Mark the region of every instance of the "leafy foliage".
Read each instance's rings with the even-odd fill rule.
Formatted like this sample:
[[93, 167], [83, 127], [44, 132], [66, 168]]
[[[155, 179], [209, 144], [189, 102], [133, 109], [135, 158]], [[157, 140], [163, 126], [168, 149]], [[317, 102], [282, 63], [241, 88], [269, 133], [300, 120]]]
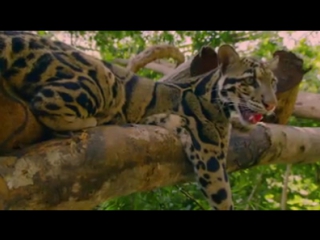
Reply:
[[[312, 70], [306, 75], [300, 90], [319, 93], [320, 83], [318, 79], [320, 63], [320, 45], [316, 46], [307, 40], [318, 33], [314, 32], [296, 32], [292, 31], [282, 32], [270, 31], [266, 32], [260, 31], [152, 31], [148, 32], [142, 31], [71, 31], [67, 33], [74, 38], [83, 39], [97, 49], [103, 59], [110, 60], [117, 58], [127, 59], [143, 50], [148, 46], [161, 43], [170, 43], [180, 47], [187, 57], [192, 55], [202, 46], [207, 44], [216, 47], [223, 43], [235, 44], [244, 54], [253, 54], [259, 57], [270, 58], [274, 51], [284, 48], [288, 48], [303, 57], [306, 66], [313, 66]], [[281, 165], [270, 165], [253, 168], [231, 174], [230, 178], [234, 195], [235, 204], [237, 209], [249, 209], [268, 210], [279, 209], [284, 185], [284, 174], [287, 166]], [[179, 185], [161, 188], [145, 193], [137, 193], [111, 200], [100, 205], [97, 209], [114, 210], [151, 210], [171, 210], [175, 209], [186, 210], [196, 210], [209, 209], [209, 205], [198, 190], [195, 183], [186, 183]], [[315, 209], [320, 210], [320, 193], [319, 189], [320, 177], [320, 164], [309, 164], [307, 165], [296, 165], [292, 166], [288, 181], [287, 205], [285, 209], [298, 210]], [[289, 124], [297, 126], [306, 126], [315, 127], [320, 125], [320, 123], [314, 121], [298, 119], [292, 117]], [[139, 74], [155, 80], [159, 79], [161, 75], [150, 70], [139, 70]], [[51, 34], [45, 31], [38, 31], [38, 34], [44, 35]]]

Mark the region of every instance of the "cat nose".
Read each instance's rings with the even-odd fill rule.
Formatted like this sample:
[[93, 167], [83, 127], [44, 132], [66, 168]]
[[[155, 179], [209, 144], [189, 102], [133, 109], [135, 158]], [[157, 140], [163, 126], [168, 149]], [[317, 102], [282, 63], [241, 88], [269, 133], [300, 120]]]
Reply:
[[271, 111], [275, 109], [276, 108], [276, 104], [272, 102], [266, 103], [267, 102], [263, 102], [264, 105], [267, 111]]

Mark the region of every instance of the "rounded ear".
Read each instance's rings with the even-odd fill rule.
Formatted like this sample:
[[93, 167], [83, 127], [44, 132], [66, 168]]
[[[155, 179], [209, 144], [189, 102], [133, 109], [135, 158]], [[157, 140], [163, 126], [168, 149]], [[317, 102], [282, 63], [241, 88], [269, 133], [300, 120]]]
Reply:
[[217, 54], [213, 48], [209, 46], [203, 46], [200, 50], [198, 54], [193, 58], [190, 64], [190, 73], [191, 77], [201, 75], [216, 68], [218, 65], [218, 58]]
[[267, 64], [269, 68], [273, 71], [277, 69], [278, 68], [279, 60], [279, 56], [277, 55], [275, 55]]
[[222, 66], [222, 71], [225, 72], [225, 71], [228, 66], [238, 62], [239, 60], [240, 62], [240, 58], [238, 54], [235, 50], [234, 48], [229, 45], [221, 45], [218, 51], [218, 58], [219, 62]]

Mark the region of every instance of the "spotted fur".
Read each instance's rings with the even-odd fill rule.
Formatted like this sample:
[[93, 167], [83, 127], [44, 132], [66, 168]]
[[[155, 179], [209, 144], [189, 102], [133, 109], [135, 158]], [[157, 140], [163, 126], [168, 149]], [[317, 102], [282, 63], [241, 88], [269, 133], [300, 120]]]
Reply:
[[[183, 145], [188, 158], [194, 166], [198, 181], [202, 191], [209, 201], [213, 209], [222, 210], [232, 210], [233, 206], [231, 191], [226, 169], [226, 156], [229, 140], [230, 117], [231, 113], [241, 114], [250, 112], [269, 113], [276, 102], [273, 88], [275, 79], [271, 69], [277, 65], [276, 59], [269, 65], [263, 65], [258, 61], [245, 58], [241, 59], [232, 47], [227, 45], [221, 46], [218, 51], [219, 67], [205, 74], [191, 78], [182, 84], [176, 83], [154, 82], [136, 75], [132, 72], [85, 54], [61, 43], [23, 32], [0, 32], [0, 74], [3, 90], [27, 104], [39, 121], [48, 128], [54, 131], [76, 131], [104, 124], [114, 124], [135, 123], [155, 125], [161, 126], [177, 134]], [[242, 125], [250, 124], [243, 118]], [[199, 53], [206, 50], [202, 48]]]

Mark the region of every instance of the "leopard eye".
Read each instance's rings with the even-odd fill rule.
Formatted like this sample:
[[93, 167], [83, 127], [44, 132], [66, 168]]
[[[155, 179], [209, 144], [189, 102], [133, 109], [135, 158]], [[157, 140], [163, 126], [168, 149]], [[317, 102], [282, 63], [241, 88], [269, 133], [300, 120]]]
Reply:
[[245, 79], [245, 82], [250, 85], [254, 84], [254, 82], [255, 82], [253, 77], [249, 77]]

